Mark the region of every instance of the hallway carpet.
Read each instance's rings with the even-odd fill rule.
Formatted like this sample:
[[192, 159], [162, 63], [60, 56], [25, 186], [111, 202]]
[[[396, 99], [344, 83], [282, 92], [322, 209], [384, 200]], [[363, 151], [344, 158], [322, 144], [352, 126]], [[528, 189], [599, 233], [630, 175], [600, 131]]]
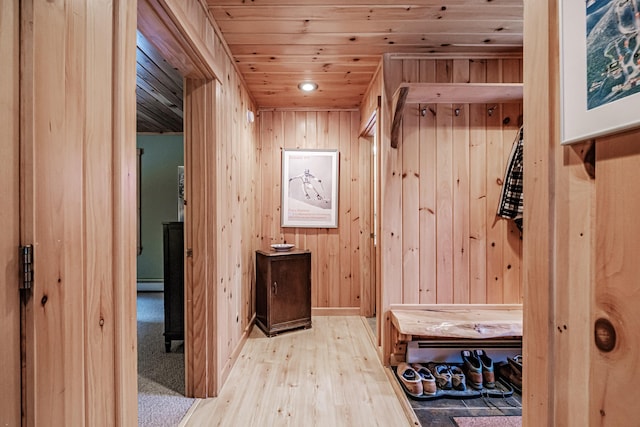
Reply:
[[196, 399], [184, 397], [184, 347], [182, 343], [174, 341], [170, 353], [165, 353], [164, 336], [164, 305], [162, 292], [139, 292], [137, 300], [138, 358], [138, 396], [139, 426], [150, 427], [176, 427]]

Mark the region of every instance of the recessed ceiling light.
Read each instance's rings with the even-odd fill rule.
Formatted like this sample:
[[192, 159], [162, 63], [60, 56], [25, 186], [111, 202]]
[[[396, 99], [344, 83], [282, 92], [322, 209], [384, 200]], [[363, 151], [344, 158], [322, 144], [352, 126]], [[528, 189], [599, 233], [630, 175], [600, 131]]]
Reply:
[[298, 86], [299, 89], [305, 92], [311, 92], [317, 90], [318, 86], [317, 83], [313, 82], [300, 82]]

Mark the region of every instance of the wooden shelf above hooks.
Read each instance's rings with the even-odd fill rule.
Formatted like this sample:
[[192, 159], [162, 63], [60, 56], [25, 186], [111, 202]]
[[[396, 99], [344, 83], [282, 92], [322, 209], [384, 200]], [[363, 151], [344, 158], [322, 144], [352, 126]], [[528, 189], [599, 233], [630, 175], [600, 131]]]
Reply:
[[392, 111], [393, 115], [391, 134], [391, 146], [397, 149], [399, 132], [405, 104], [450, 103], [474, 104], [483, 103], [517, 103], [523, 101], [523, 83], [401, 83], [394, 94]]

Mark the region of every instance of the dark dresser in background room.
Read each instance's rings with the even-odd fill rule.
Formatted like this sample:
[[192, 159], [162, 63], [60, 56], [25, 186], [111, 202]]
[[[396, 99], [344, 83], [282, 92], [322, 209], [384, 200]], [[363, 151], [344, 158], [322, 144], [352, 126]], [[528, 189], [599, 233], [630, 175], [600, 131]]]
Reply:
[[166, 352], [170, 351], [172, 340], [184, 340], [184, 245], [183, 222], [165, 222], [163, 226], [164, 279], [164, 298], [165, 348]]
[[284, 331], [302, 327], [311, 328], [311, 252], [307, 250], [293, 250], [285, 252], [273, 252], [257, 250], [256, 255], [256, 323], [267, 336], [272, 336]]

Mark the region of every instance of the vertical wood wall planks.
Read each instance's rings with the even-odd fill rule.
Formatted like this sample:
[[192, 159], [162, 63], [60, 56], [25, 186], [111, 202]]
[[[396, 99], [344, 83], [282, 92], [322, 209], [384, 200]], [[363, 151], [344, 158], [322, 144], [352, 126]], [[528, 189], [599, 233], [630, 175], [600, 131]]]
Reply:
[[[273, 183], [274, 177], [278, 175], [273, 171], [279, 171], [280, 160], [275, 158], [274, 143], [276, 138], [276, 134], [279, 130], [278, 125], [281, 125], [281, 120], [274, 123], [274, 112], [261, 112], [259, 121], [260, 127], [260, 163], [261, 167], [260, 172], [261, 182], [268, 182]], [[275, 236], [272, 227], [275, 221], [280, 221], [279, 210], [275, 208], [280, 204], [274, 205], [275, 199], [273, 186], [260, 185], [261, 203], [261, 228], [260, 239], [261, 245], [267, 247], [272, 243], [277, 243], [277, 241], [272, 242], [271, 240], [265, 241], [270, 236]]]
[[[362, 295], [363, 291], [361, 275], [365, 264], [371, 270], [371, 263], [361, 264], [361, 260], [366, 257], [366, 245], [363, 246], [360, 242], [361, 231], [364, 227], [368, 227], [365, 213], [371, 208], [363, 209], [360, 203], [361, 200], [368, 200], [369, 180], [361, 180], [361, 169], [365, 174], [370, 158], [366, 151], [362, 154], [362, 149], [369, 146], [367, 140], [352, 132], [353, 128], [358, 128], [360, 124], [360, 114], [351, 110], [346, 119], [349, 123], [343, 127], [347, 129], [347, 137], [349, 138], [352, 152], [350, 164], [350, 170], [351, 178], [349, 183], [350, 199], [350, 207], [345, 220], [349, 222], [350, 233], [346, 247], [346, 255], [351, 258], [349, 277], [353, 284], [350, 288], [349, 305], [362, 308], [363, 300]], [[368, 160], [363, 165], [363, 159]], [[369, 286], [367, 291], [371, 291]]]
[[[470, 240], [469, 175], [470, 166], [469, 159], [469, 138], [470, 128], [468, 104], [454, 104], [453, 109], [453, 174], [452, 178], [453, 194], [453, 303], [469, 303], [470, 294], [469, 245]], [[465, 59], [453, 60], [453, 83], [468, 83], [470, 79], [470, 61]]]
[[[340, 267], [343, 261], [340, 257], [340, 241], [339, 230], [346, 225], [339, 222], [339, 228], [320, 229], [319, 233], [327, 236], [327, 240], [326, 277], [330, 286], [325, 287], [328, 290], [327, 307], [340, 307], [341, 281], [340, 275], [341, 269]], [[330, 149], [339, 149], [341, 144], [340, 139], [340, 111], [329, 111], [327, 114], [327, 122], [328, 132], [323, 135], [318, 136], [322, 142], [321, 148]], [[341, 174], [341, 168], [338, 173], [340, 183], [344, 179], [349, 179], [348, 173], [343, 176]], [[341, 203], [338, 204], [339, 213], [341, 209]], [[342, 199], [346, 204], [349, 199]], [[342, 164], [342, 156], [339, 156]], [[347, 258], [344, 262], [348, 262]]]
[[[279, 122], [283, 127], [282, 136], [283, 148], [288, 149], [297, 149], [301, 148], [300, 143], [297, 138], [294, 118], [296, 113], [297, 112], [289, 111], [283, 112], [275, 112], [275, 114], [283, 114], [286, 116], [290, 116], [288, 120], [280, 120]], [[294, 228], [283, 228], [282, 230], [284, 237], [284, 243], [292, 243], [296, 245], [296, 247], [301, 248], [300, 243], [297, 238], [297, 234]], [[282, 169], [281, 159], [275, 159], [272, 168], [279, 172], [276, 175], [281, 177]], [[282, 215], [282, 196], [280, 199], [280, 209], [277, 211]], [[275, 188], [277, 188], [282, 192], [281, 184]], [[278, 154], [274, 152], [274, 156]]]
[[[506, 222], [496, 217], [500, 194], [504, 178], [505, 165], [504, 154], [502, 124], [503, 104], [487, 104], [487, 114], [486, 127], [487, 131], [486, 182], [487, 197], [486, 202], [487, 256], [487, 303], [505, 303], [504, 299], [503, 266], [503, 248], [505, 244], [505, 238]], [[487, 81], [502, 81], [502, 71], [503, 60], [499, 59], [487, 61]]]
[[[572, 427], [589, 425], [588, 418], [589, 414], [584, 409], [589, 407], [590, 359], [593, 351], [575, 351], [576, 348], [589, 349], [593, 344], [593, 320], [591, 314], [591, 305], [594, 300], [593, 294], [595, 279], [595, 263], [594, 230], [596, 210], [595, 201], [596, 182], [587, 175], [582, 158], [591, 144], [587, 143], [569, 147], [555, 146], [554, 151], [557, 158], [561, 159], [562, 167], [555, 179], [555, 198], [557, 205], [556, 227], [557, 241], [563, 243], [556, 253], [555, 259], [557, 263], [556, 273], [559, 286], [556, 291], [554, 333], [554, 345], [556, 352], [553, 364], [567, 373], [556, 378], [554, 382], [556, 401], [565, 402], [555, 408], [555, 424]], [[602, 195], [607, 198], [605, 190]]]
[[553, 368], [559, 361], [556, 357], [552, 336], [557, 326], [553, 324], [554, 282], [552, 278], [554, 245], [552, 235], [554, 221], [552, 217], [554, 198], [552, 191], [555, 166], [549, 150], [557, 149], [559, 130], [556, 120], [559, 116], [557, 77], [559, 70], [553, 59], [558, 57], [558, 23], [555, 16], [558, 10], [558, 0], [524, 2], [524, 39], [523, 66], [524, 98], [523, 107], [527, 141], [524, 145], [524, 181], [525, 195], [523, 265], [524, 294], [523, 315], [523, 352], [529, 361], [523, 373], [523, 381], [528, 390], [523, 396], [523, 426], [556, 425], [554, 415], [557, 398], [552, 385], [554, 379]]
[[[70, 78], [85, 82], [87, 93], [69, 94], [69, 111], [78, 107], [80, 117], [84, 109], [86, 120], [85, 127], [83, 196], [86, 212], [83, 219], [85, 240], [86, 273], [91, 282], [86, 288], [84, 307], [86, 319], [84, 334], [87, 340], [87, 355], [93, 355], [85, 359], [87, 374], [92, 380], [92, 386], [85, 389], [87, 410], [86, 422], [90, 425], [115, 424], [115, 394], [104, 394], [103, 390], [114, 389], [114, 377], [109, 368], [115, 364], [113, 350], [114, 346], [113, 265], [113, 248], [106, 244], [114, 231], [103, 224], [113, 224], [113, 213], [109, 205], [113, 200], [113, 188], [109, 185], [112, 181], [113, 164], [104, 160], [111, 159], [113, 147], [104, 140], [113, 140], [113, 124], [105, 121], [104, 117], [110, 117], [113, 111], [112, 89], [113, 40], [100, 35], [113, 32], [113, 10], [111, 4], [103, 2], [92, 2], [86, 5], [86, 36], [72, 34], [80, 46], [70, 46], [71, 50], [77, 52], [86, 48], [86, 72]], [[75, 404], [71, 403], [68, 408], [72, 411]], [[68, 19], [73, 22], [74, 16]]]
[[[437, 297], [437, 289], [436, 285], [437, 279], [437, 219], [436, 184], [437, 162], [436, 115], [436, 105], [418, 104], [420, 142], [419, 159], [419, 208], [420, 212], [419, 233], [420, 238], [419, 245], [419, 257], [420, 261], [419, 280], [420, 290], [419, 303], [436, 303]], [[432, 59], [419, 60], [420, 74], [420, 82], [435, 82], [436, 61]]]
[[597, 170], [595, 185], [596, 202], [595, 217], [595, 302], [589, 323], [590, 336], [603, 334], [593, 326], [599, 318], [611, 322], [616, 337], [615, 344], [610, 352], [598, 349], [593, 341], [589, 343], [592, 352], [589, 387], [591, 391], [589, 419], [592, 425], [598, 423], [605, 426], [631, 425], [637, 422], [638, 410], [633, 410], [636, 404], [636, 397], [633, 392], [640, 376], [638, 370], [626, 368], [634, 365], [638, 359], [640, 349], [637, 331], [640, 327], [640, 313], [637, 306], [640, 290], [638, 285], [640, 246], [637, 240], [638, 232], [637, 213], [640, 208], [640, 194], [629, 187], [640, 182], [640, 149], [637, 132], [599, 138], [596, 144]]
[[0, 146], [0, 181], [4, 184], [0, 190], [0, 197], [6, 202], [0, 213], [0, 222], [5, 226], [0, 241], [0, 258], [2, 265], [0, 276], [0, 332], [5, 339], [0, 354], [0, 361], [3, 371], [0, 375], [0, 425], [20, 425], [21, 420], [20, 349], [20, 303], [18, 287], [18, 275], [13, 272], [19, 271], [17, 248], [20, 244], [19, 191], [19, 167], [20, 163], [19, 142], [20, 123], [19, 106], [19, 30], [20, 26], [18, 2], [1, 2], [0, 7], [0, 56], [4, 59], [0, 64], [0, 72], [3, 77], [0, 81], [0, 137], [3, 142]]
[[[263, 200], [261, 207], [262, 224], [260, 232], [263, 249], [268, 249], [275, 236], [284, 236], [298, 247], [308, 249], [312, 252], [312, 307], [317, 308], [347, 308], [359, 313], [361, 296], [359, 234], [362, 220], [359, 211], [361, 192], [355, 169], [359, 169], [362, 163], [357, 133], [360, 122], [358, 111], [272, 111], [260, 111], [262, 129], [268, 132], [261, 132], [262, 177], [260, 181], [261, 191], [268, 200]], [[337, 149], [340, 154], [339, 225], [337, 229], [299, 228], [284, 228], [280, 226], [280, 212], [273, 216], [274, 206], [280, 208], [281, 150], [278, 144], [273, 144], [269, 129], [274, 129], [274, 134], [283, 141], [283, 147], [306, 149]], [[358, 185], [358, 191], [354, 191], [354, 185]], [[278, 191], [272, 191], [277, 185]]]
[[21, 239], [36, 244], [38, 278], [24, 312], [25, 349], [24, 406], [24, 425], [129, 425], [136, 421], [135, 352], [134, 241], [127, 238], [134, 234], [135, 186], [135, 5], [124, 2], [24, 2], [20, 4], [23, 23], [21, 37], [21, 136], [22, 200]]
[[[499, 219], [505, 225], [505, 244], [503, 248], [503, 261], [502, 265], [504, 293], [503, 297], [505, 301], [522, 302], [522, 272], [520, 266], [520, 262], [522, 255], [522, 244], [521, 233], [513, 220]], [[507, 164], [514, 140], [519, 131], [519, 120], [522, 116], [522, 105], [513, 103], [503, 104], [503, 114], [502, 118], [503, 124], [502, 132], [503, 146], [503, 171]], [[504, 59], [503, 64], [503, 83], [514, 83], [522, 81], [522, 61], [517, 59]]]
[[[330, 260], [332, 250], [331, 245], [330, 230], [321, 228], [312, 230], [310, 232], [317, 235], [318, 243], [317, 249], [318, 287], [318, 297], [317, 301], [318, 307], [329, 307], [333, 304], [338, 304], [337, 298], [333, 301], [331, 300], [332, 296], [336, 296], [336, 292], [331, 292], [331, 283], [332, 271], [335, 266]], [[335, 129], [337, 125], [331, 125], [329, 112], [322, 111], [316, 113], [316, 131], [315, 140], [317, 149], [326, 149], [329, 145], [329, 139], [335, 141], [335, 134], [330, 135], [331, 129]]]
[[[398, 154], [402, 159], [402, 194], [410, 196], [402, 198], [402, 255], [403, 279], [402, 284], [403, 300], [407, 303], [418, 303], [420, 296], [420, 260], [419, 205], [420, 201], [419, 194], [419, 178], [420, 172], [419, 168], [420, 152], [419, 128], [420, 117], [415, 105], [406, 105], [403, 120], [402, 143], [398, 148]], [[419, 82], [419, 63], [414, 60], [402, 61], [403, 82]]]
[[[353, 280], [351, 268], [351, 228], [352, 224], [351, 215], [357, 212], [357, 200], [355, 204], [351, 197], [352, 167], [352, 148], [355, 152], [358, 146], [354, 142], [354, 136], [351, 120], [351, 112], [342, 110], [339, 114], [339, 135], [338, 139], [339, 161], [339, 198], [346, 202], [338, 205], [338, 241], [339, 245], [337, 257], [340, 265], [339, 276], [340, 287], [338, 300], [341, 307], [359, 307], [359, 301], [352, 299], [352, 291], [359, 291], [354, 280], [354, 286], [350, 286]], [[352, 244], [357, 247], [357, 241]]]
[[[383, 192], [391, 192], [402, 204], [402, 209], [385, 211], [382, 221], [391, 224], [399, 223], [403, 231], [402, 236], [383, 236], [381, 243], [383, 269], [395, 271], [394, 279], [383, 273], [383, 311], [388, 303], [409, 303], [414, 300], [423, 303], [487, 303], [491, 302], [518, 303], [522, 302], [520, 291], [522, 281], [520, 277], [521, 248], [518, 244], [505, 254], [507, 221], [496, 217], [497, 207], [506, 165], [504, 139], [509, 138], [509, 148], [517, 132], [517, 120], [522, 108], [519, 103], [508, 107], [501, 104], [449, 104], [445, 103], [405, 105], [399, 150], [389, 152], [387, 165], [398, 163], [404, 179], [417, 167], [413, 165], [414, 153], [419, 159], [417, 172], [420, 178], [418, 188], [403, 183], [401, 195], [394, 194], [395, 167], [382, 169]], [[385, 95], [387, 99], [399, 82], [412, 80], [407, 71], [419, 63], [419, 82], [486, 82], [521, 81], [521, 58], [504, 58], [497, 55], [478, 59], [424, 59], [386, 57], [383, 69], [386, 79]], [[408, 278], [412, 244], [406, 243], [413, 238], [408, 235], [415, 228], [409, 208], [419, 210], [418, 232], [419, 271], [417, 299], [410, 290], [413, 278]], [[416, 152], [411, 144], [411, 136], [417, 126], [419, 130], [419, 146]], [[399, 262], [393, 259], [397, 252], [393, 249], [398, 241], [403, 245]], [[395, 270], [395, 265], [403, 266], [402, 276]], [[414, 199], [419, 201], [418, 206], [411, 208]], [[420, 117], [414, 123], [412, 112]], [[511, 117], [504, 121], [505, 112]], [[403, 287], [396, 285], [402, 279]]]
[[[437, 303], [453, 303], [453, 186], [453, 105], [444, 103], [436, 105], [436, 122], [437, 166], [436, 189], [437, 208], [436, 212], [437, 234], [436, 242], [437, 248]], [[452, 83], [452, 60], [438, 60], [436, 64], [436, 82]]]
[[113, 263], [114, 295], [114, 306], [115, 362], [114, 366], [115, 384], [115, 424], [123, 426], [134, 423], [138, 413], [136, 377], [138, 364], [134, 361], [137, 355], [136, 290], [131, 285], [136, 279], [136, 242], [129, 237], [136, 233], [136, 224], [133, 212], [137, 205], [137, 182], [135, 147], [132, 141], [136, 131], [136, 101], [133, 95], [136, 85], [136, 78], [131, 71], [136, 67], [136, 32], [137, 10], [131, 2], [115, 2], [114, 7], [113, 64], [113, 101], [112, 108], [114, 145], [113, 150], [113, 198], [114, 202]]
[[[312, 307], [319, 306], [320, 297], [322, 289], [322, 285], [319, 278], [318, 240], [318, 229], [298, 230], [298, 240], [302, 248], [308, 248], [312, 253], [312, 277], [311, 281], [312, 285]], [[318, 115], [316, 112], [295, 112], [293, 118], [296, 129], [296, 139], [301, 148], [311, 148], [315, 147], [317, 143]]]
[[[487, 104], [470, 104], [469, 109], [469, 186], [469, 234], [470, 238], [469, 245], [469, 266], [470, 270], [469, 277], [469, 303], [485, 303], [487, 299], [487, 226], [487, 192], [486, 169], [487, 155], [486, 134]], [[470, 83], [481, 83], [486, 82], [486, 60], [471, 60], [469, 65], [470, 71]]]

